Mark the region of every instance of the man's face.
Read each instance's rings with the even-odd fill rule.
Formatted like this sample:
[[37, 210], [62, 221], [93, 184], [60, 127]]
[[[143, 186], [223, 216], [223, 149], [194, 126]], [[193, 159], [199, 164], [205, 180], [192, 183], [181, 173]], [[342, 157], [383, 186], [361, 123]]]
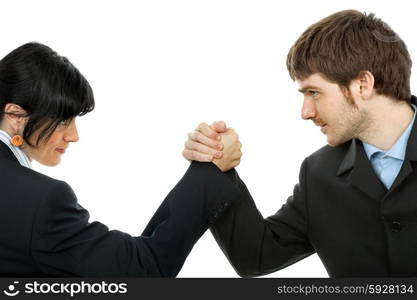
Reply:
[[338, 85], [327, 80], [320, 73], [315, 73], [303, 80], [298, 80], [299, 90], [304, 96], [304, 100], [302, 108], [301, 117], [305, 120], [312, 120], [316, 125], [321, 127], [321, 131], [326, 134], [328, 144], [332, 146], [336, 146], [358, 136], [364, 128], [365, 122], [367, 118], [367, 113], [359, 108], [350, 103]]

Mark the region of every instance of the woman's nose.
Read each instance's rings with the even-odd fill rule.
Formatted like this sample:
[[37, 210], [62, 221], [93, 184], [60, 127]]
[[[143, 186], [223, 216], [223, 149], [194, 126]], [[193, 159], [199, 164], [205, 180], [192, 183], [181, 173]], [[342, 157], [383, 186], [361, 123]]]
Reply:
[[77, 142], [79, 139], [79, 137], [77, 129], [75, 122], [75, 120], [73, 120], [68, 127], [65, 134], [64, 138], [66, 142]]

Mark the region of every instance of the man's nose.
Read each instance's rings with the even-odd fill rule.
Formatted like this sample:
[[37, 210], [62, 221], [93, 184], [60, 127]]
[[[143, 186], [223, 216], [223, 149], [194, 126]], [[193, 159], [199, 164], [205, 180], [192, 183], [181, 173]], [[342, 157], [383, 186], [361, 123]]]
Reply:
[[316, 109], [315, 104], [313, 99], [311, 99], [305, 98], [303, 104], [301, 112], [301, 115], [302, 119], [307, 120], [311, 119], [316, 117]]

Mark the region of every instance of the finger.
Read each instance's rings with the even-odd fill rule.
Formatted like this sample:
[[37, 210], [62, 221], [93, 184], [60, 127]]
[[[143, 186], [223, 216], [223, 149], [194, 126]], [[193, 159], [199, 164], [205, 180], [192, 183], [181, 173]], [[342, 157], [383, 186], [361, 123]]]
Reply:
[[196, 130], [200, 132], [207, 137], [215, 140], [220, 141], [221, 138], [219, 134], [209, 126], [205, 123], [201, 123], [197, 128]]
[[196, 151], [185, 149], [182, 154], [183, 154], [184, 158], [185, 158], [190, 161], [209, 162], [210, 162], [214, 159], [213, 158], [211, 155], [203, 154], [205, 153], [200, 153]]
[[226, 123], [223, 121], [215, 121], [215, 123], [214, 121], [210, 127], [214, 130], [219, 133], [222, 133], [226, 131], [227, 130]]
[[190, 133], [189, 132], [188, 136], [190, 140], [201, 143], [209, 147], [217, 150], [221, 150], [223, 149], [223, 145], [216, 140], [211, 139], [205, 136], [205, 135], [198, 131], [194, 131]]
[[187, 140], [185, 143], [185, 149], [199, 152], [203, 154], [214, 156], [214, 157], [219, 158], [222, 156], [222, 152], [211, 148], [206, 146], [205, 145], [191, 140]]

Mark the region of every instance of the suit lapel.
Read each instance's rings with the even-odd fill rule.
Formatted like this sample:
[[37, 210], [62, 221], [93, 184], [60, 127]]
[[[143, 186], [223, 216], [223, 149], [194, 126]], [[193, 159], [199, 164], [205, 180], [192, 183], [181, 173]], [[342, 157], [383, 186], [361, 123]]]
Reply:
[[351, 184], [370, 197], [376, 200], [382, 199], [386, 192], [386, 188], [378, 178], [375, 173], [370, 162], [367, 157], [362, 144], [359, 140], [353, 139], [349, 148], [337, 172], [337, 176], [340, 176], [345, 173], [349, 172], [347, 179]]
[[8, 147], [8, 146], [1, 141], [0, 142], [0, 158], [2, 159], [6, 159], [17, 163], [20, 164], [19, 162], [13, 153]]

